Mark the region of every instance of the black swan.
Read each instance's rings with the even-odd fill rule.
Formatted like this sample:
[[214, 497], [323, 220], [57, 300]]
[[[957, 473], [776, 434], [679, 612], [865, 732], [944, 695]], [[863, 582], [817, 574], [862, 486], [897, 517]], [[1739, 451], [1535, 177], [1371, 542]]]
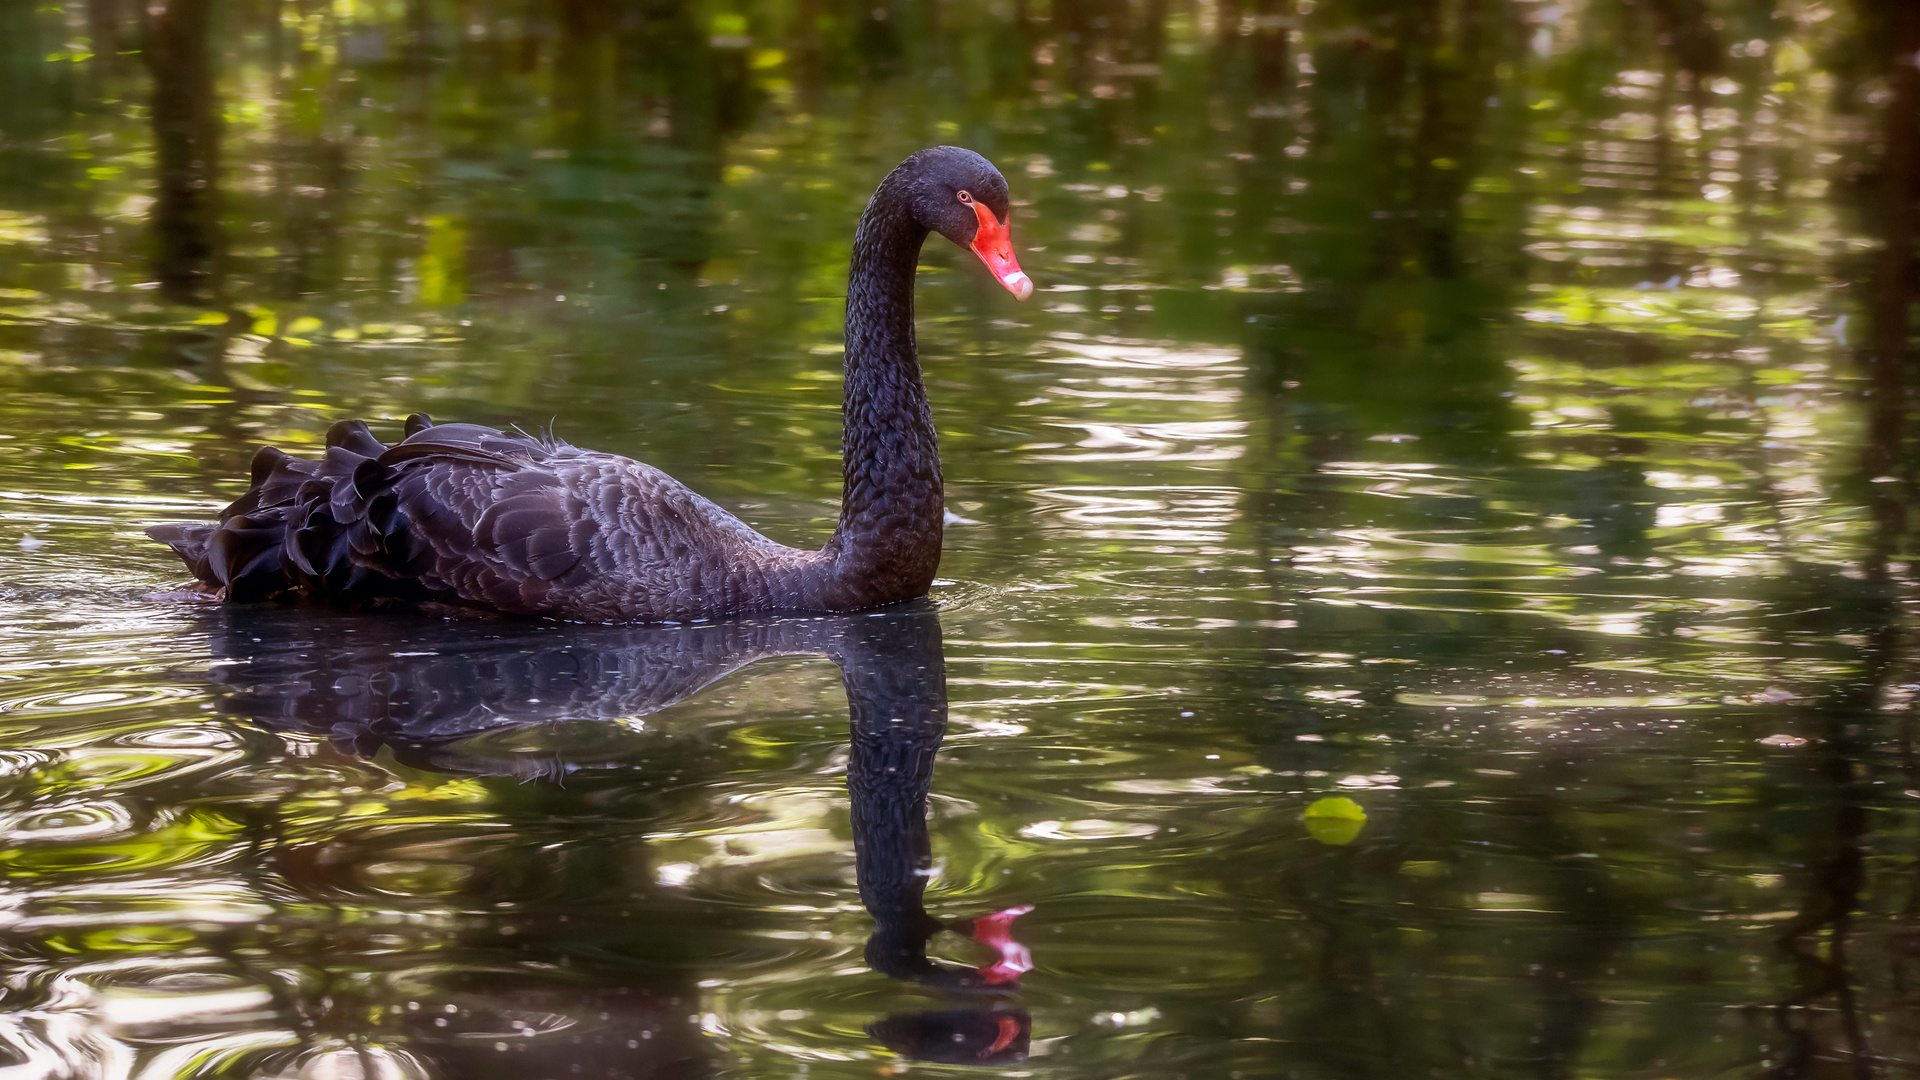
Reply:
[[849, 612], [925, 595], [940, 561], [944, 506], [936, 437], [917, 359], [912, 301], [919, 250], [931, 230], [970, 250], [1021, 300], [1033, 290], [1011, 251], [1008, 185], [992, 163], [970, 150], [941, 146], [914, 153], [881, 182], [859, 223], [853, 246], [846, 316], [842, 509], [839, 527], [821, 551], [779, 545], [657, 469], [622, 457], [578, 449], [557, 440], [464, 424], [434, 425], [422, 414], [407, 419], [404, 441], [387, 447], [361, 421], [343, 421], [329, 430], [324, 458], [308, 462], [264, 446], [253, 459], [250, 489], [210, 524], [161, 524], [147, 532], [179, 553], [197, 580], [189, 589], [207, 598], [240, 602], [281, 597], [345, 606], [438, 606], [593, 622], [664, 622], [776, 611]]

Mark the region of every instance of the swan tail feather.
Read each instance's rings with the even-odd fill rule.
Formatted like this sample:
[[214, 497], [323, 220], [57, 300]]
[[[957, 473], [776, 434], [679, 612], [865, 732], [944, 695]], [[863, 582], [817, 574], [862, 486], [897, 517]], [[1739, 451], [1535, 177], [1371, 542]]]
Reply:
[[350, 607], [374, 601], [459, 602], [432, 579], [434, 547], [416, 528], [416, 512], [434, 516], [434, 505], [407, 508], [407, 492], [396, 490], [406, 474], [436, 462], [512, 470], [527, 460], [514, 454], [516, 440], [495, 431], [464, 425], [435, 426], [422, 413], [408, 419], [408, 440], [431, 431], [424, 439], [389, 446], [380, 442], [362, 421], [342, 421], [327, 431], [325, 453], [318, 460], [293, 457], [273, 447], [262, 447], [252, 459], [250, 488], [212, 523], [162, 523], [148, 528], [148, 536], [172, 548], [202, 586], [232, 601], [307, 598]]
[[[631, 463], [617, 466], [552, 439], [467, 424], [434, 425], [425, 416], [414, 416], [402, 441], [385, 445], [360, 421], [341, 422], [327, 431], [324, 452], [316, 458], [294, 457], [268, 446], [254, 454], [250, 488], [210, 523], [154, 526], [149, 535], [173, 548], [205, 591], [231, 601], [285, 600], [351, 607], [443, 605], [524, 614], [550, 613], [592, 576], [625, 573], [634, 559], [626, 549], [661, 543], [642, 531], [611, 540], [631, 502], [654, 489], [681, 500], [650, 513], [678, 525], [678, 506], [697, 514], [708, 506], [665, 478]], [[627, 617], [612, 601], [596, 600], [613, 616]], [[642, 515], [635, 528], [648, 528], [652, 519]]]

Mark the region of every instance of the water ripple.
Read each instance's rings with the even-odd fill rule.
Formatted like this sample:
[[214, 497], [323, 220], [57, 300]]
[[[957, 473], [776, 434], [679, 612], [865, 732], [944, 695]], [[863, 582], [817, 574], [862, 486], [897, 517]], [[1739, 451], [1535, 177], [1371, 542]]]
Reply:
[[0, 838], [11, 842], [68, 841], [101, 838], [129, 833], [133, 826], [133, 814], [125, 807], [115, 802], [95, 801], [40, 806], [31, 811], [14, 813], [0, 813]]
[[201, 691], [193, 687], [149, 685], [134, 687], [99, 687], [48, 692], [23, 697], [0, 697], [0, 713], [50, 714], [97, 713], [102, 711], [152, 705], [168, 701], [197, 696]]

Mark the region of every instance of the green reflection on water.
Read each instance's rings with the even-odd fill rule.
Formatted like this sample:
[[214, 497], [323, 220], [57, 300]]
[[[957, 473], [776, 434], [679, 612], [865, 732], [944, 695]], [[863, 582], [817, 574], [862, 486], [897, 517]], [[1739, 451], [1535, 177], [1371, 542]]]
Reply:
[[[507, 656], [465, 682], [508, 727], [433, 754], [405, 755], [243, 693], [249, 664], [313, 659], [307, 692], [375, 712], [421, 706], [367, 673], [473, 640], [338, 616], [291, 617], [262, 657], [235, 656], [249, 636], [147, 595], [180, 574], [138, 531], [150, 520], [207, 515], [236, 493], [257, 442], [312, 453], [334, 419], [404, 414], [556, 427], [573, 442], [646, 457], [786, 541], [824, 538], [836, 503], [840, 301], [852, 223], [883, 170], [919, 145], [957, 141], [997, 160], [1014, 188], [1016, 248], [1040, 292], [1020, 307], [939, 244], [920, 273], [920, 329], [955, 514], [939, 589], [951, 713], [931, 789], [929, 911], [956, 924], [1015, 905], [1036, 965], [1010, 1003], [1031, 1016], [1028, 1069], [1052, 1075], [1721, 1075], [1914, 1065], [1909, 938], [1915, 828], [1904, 457], [1860, 405], [1855, 358], [1898, 351], [1911, 296], [1886, 298], [1880, 251], [1903, 244], [1883, 174], [1902, 146], [1901, 5], [1330, 0], [994, 3], [116, 3], [0, 4], [0, 954], [0, 1063], [136, 1060], [159, 1076], [317, 1075], [344, 1050], [436, 1075], [529, 1076], [551, 1061], [632, 1074], [869, 1074], [899, 1048], [872, 1021], [978, 1004], [873, 972], [853, 857], [840, 677], [821, 659], [772, 659], [662, 710], [560, 707]], [[606, 657], [588, 641], [520, 642], [524, 656]], [[931, 955], [975, 967], [985, 945], [943, 932]]]

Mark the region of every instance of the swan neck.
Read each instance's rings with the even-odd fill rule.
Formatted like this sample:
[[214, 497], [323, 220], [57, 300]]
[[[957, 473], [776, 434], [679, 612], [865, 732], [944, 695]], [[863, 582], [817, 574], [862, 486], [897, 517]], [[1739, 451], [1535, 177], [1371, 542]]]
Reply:
[[845, 607], [866, 607], [924, 595], [938, 566], [944, 510], [936, 434], [918, 362], [914, 328], [914, 279], [919, 253], [928, 231], [909, 214], [904, 194], [890, 176], [872, 200], [856, 232], [847, 301], [843, 411], [843, 494], [840, 525], [827, 549], [833, 579]]

